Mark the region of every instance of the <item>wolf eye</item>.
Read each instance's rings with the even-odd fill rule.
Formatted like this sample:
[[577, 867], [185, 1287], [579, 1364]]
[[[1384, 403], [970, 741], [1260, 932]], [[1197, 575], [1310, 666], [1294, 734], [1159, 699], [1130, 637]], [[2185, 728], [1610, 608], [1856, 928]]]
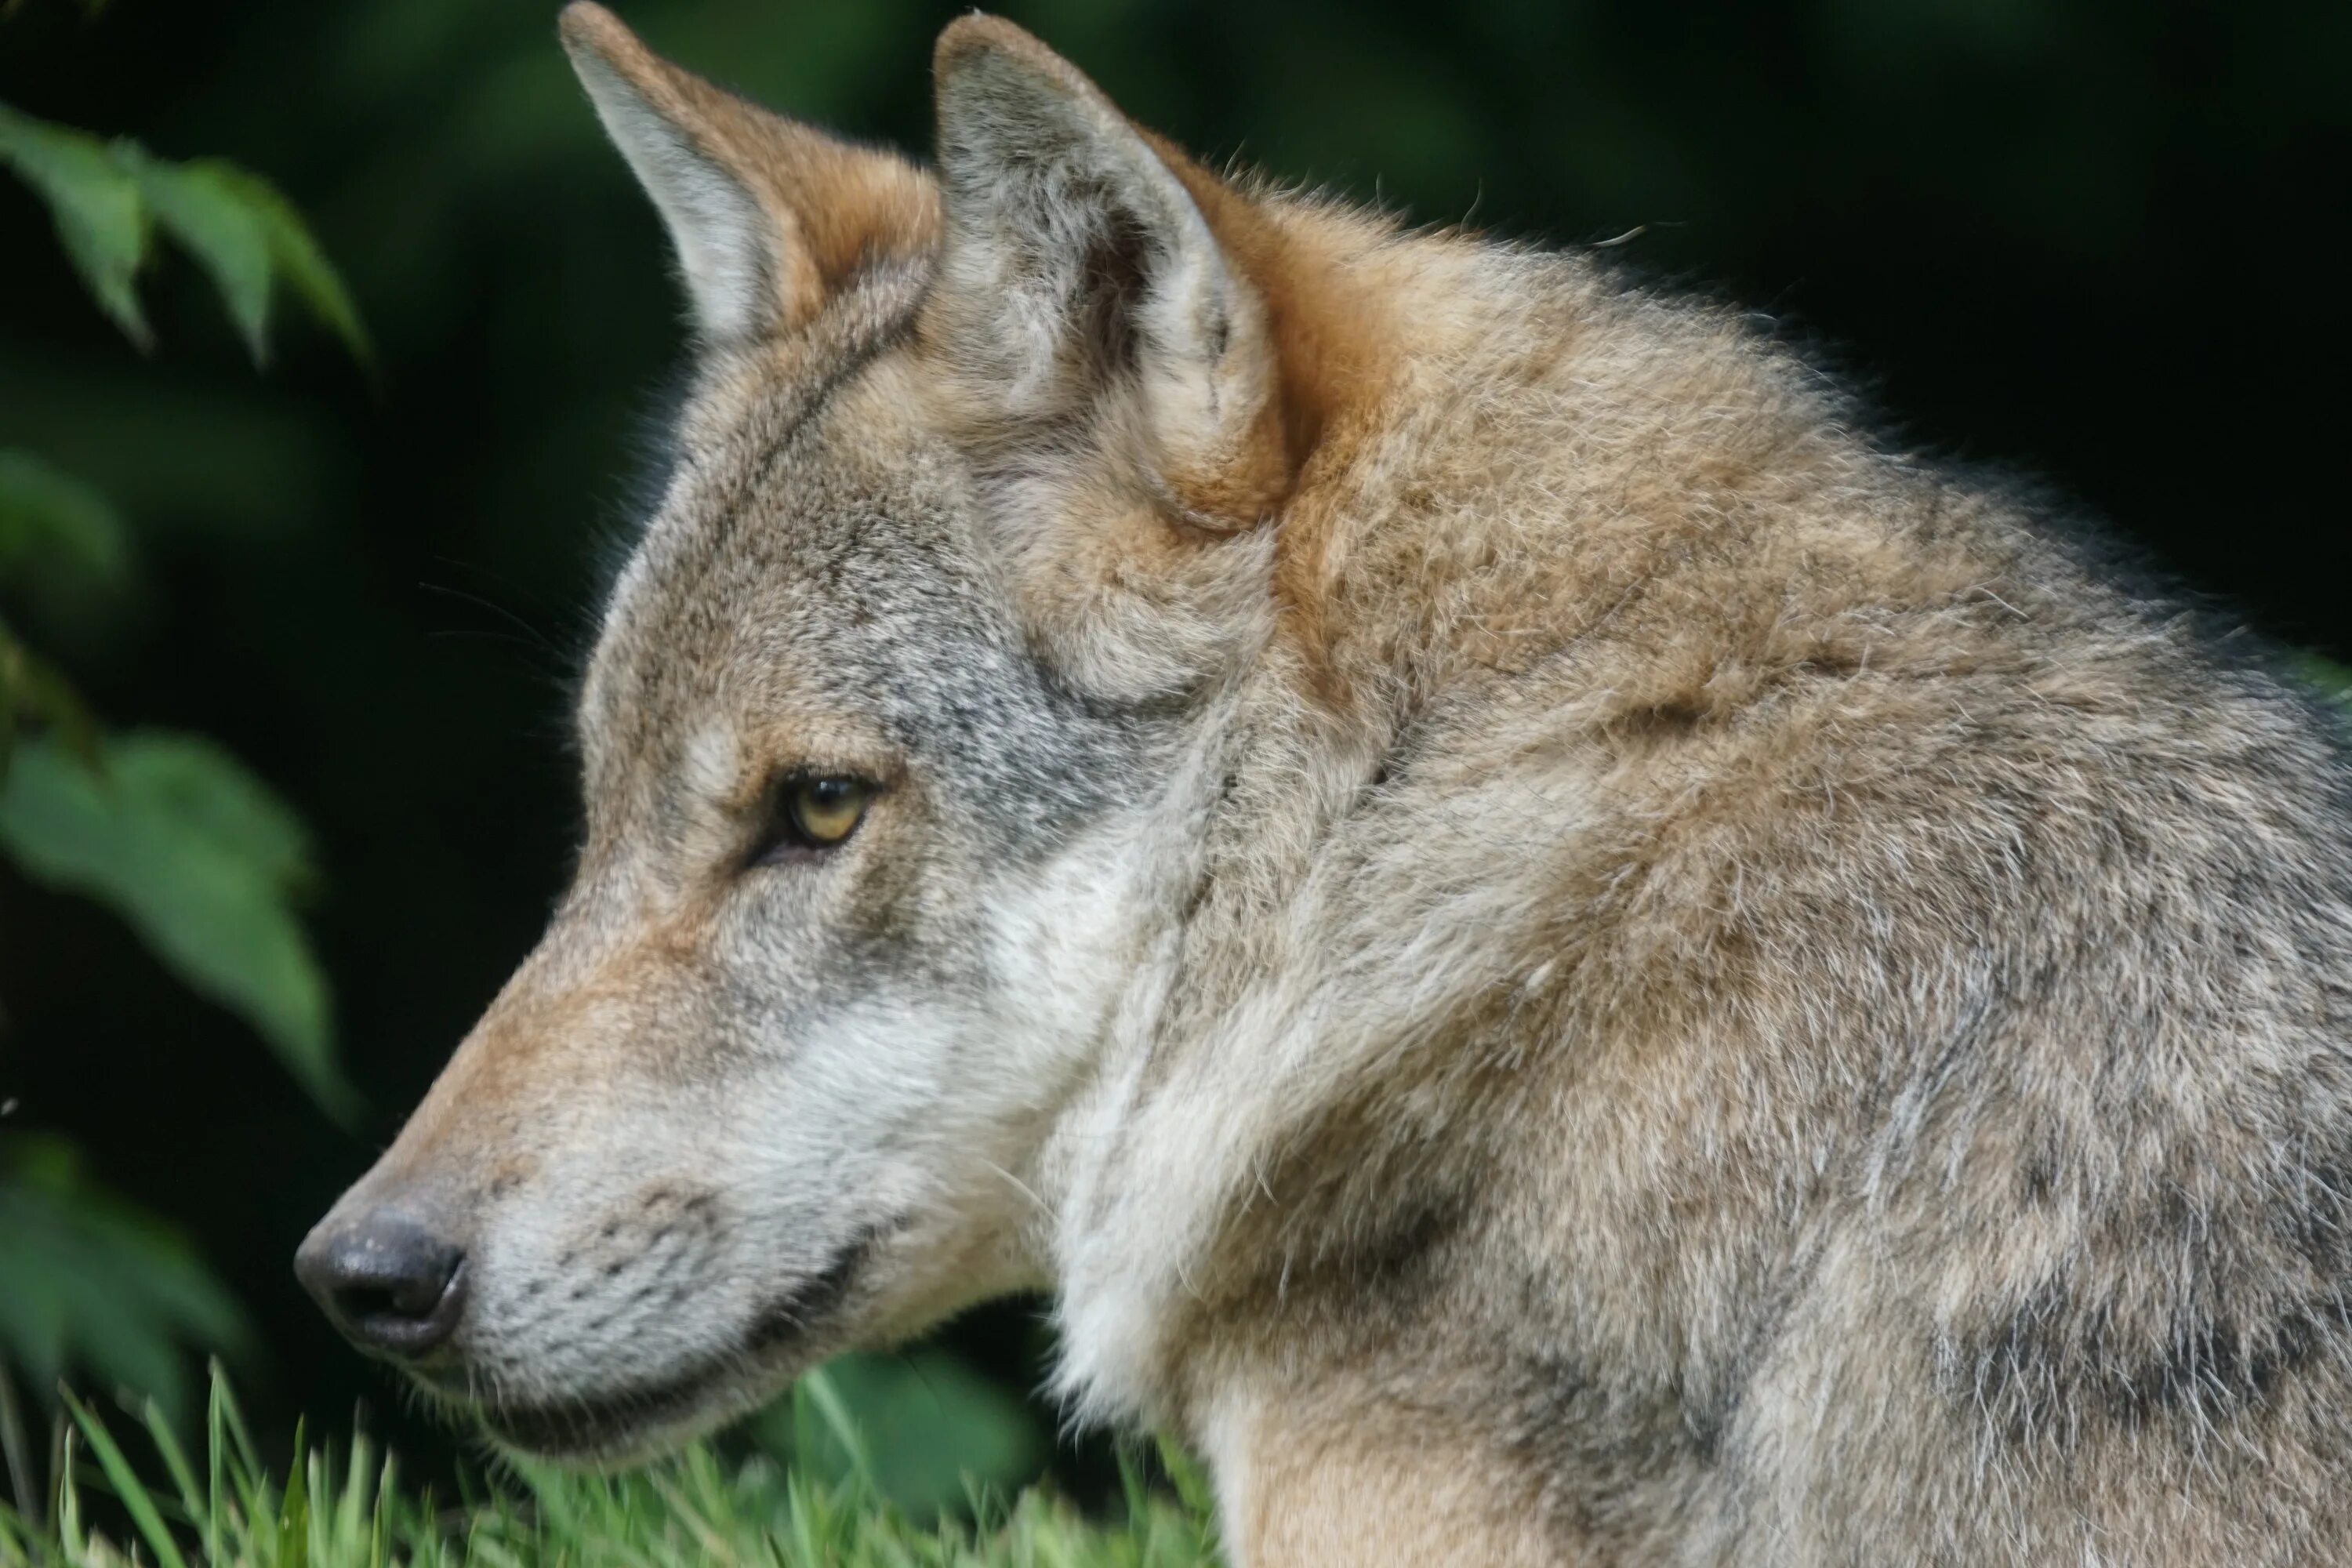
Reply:
[[870, 803], [874, 788], [864, 780], [842, 775], [812, 774], [791, 777], [779, 787], [774, 826], [756, 858], [763, 863], [789, 856], [793, 852], [823, 851], [842, 844], [857, 829]]

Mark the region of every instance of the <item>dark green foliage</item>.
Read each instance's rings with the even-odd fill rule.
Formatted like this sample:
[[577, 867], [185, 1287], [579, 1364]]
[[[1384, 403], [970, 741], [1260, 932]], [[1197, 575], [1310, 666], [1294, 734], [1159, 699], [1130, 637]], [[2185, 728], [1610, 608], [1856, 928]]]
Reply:
[[[226, 750], [198, 735], [102, 730], [59, 669], [0, 622], [0, 850], [35, 882], [100, 901], [127, 920], [151, 951], [193, 989], [241, 1015], [325, 1109], [349, 1117], [355, 1103], [335, 1064], [326, 979], [294, 910], [313, 879], [307, 833], [293, 813]], [[249, 1341], [233, 1300], [181, 1237], [89, 1180], [71, 1145], [56, 1137], [13, 1136], [0, 1149], [0, 1376], [46, 1392], [68, 1370], [83, 1370], [150, 1396], [167, 1415], [181, 1409], [185, 1349], [239, 1350]], [[109, 143], [0, 107], [0, 155], [47, 203], [66, 254], [100, 308], [144, 350], [154, 342], [135, 288], [156, 231], [167, 232], [203, 266], [257, 363], [266, 355], [272, 289], [284, 280], [362, 356], [367, 348], [348, 295], [292, 209], [268, 184], [224, 162], [168, 163], [123, 140]], [[31, 452], [0, 447], [0, 584], [32, 602], [119, 593], [131, 574], [131, 550], [123, 520], [97, 489]], [[10, 1385], [0, 1436], [16, 1490], [30, 1469], [25, 1425]]]
[[974, 1481], [1002, 1491], [1035, 1474], [1043, 1459], [1041, 1435], [1020, 1400], [948, 1354], [928, 1350], [902, 1357], [850, 1356], [833, 1363], [806, 1397], [772, 1406], [753, 1426], [763, 1446], [819, 1479], [835, 1482], [861, 1474], [898, 1509], [923, 1521], [958, 1510]]
[[295, 903], [312, 879], [307, 835], [290, 810], [226, 752], [199, 736], [143, 731], [101, 737], [85, 755], [58, 738], [39, 737], [16, 748], [0, 789], [0, 847], [33, 880], [101, 901], [126, 918], [152, 952], [194, 989], [243, 1016], [324, 1107], [348, 1115], [353, 1101], [334, 1064], [327, 982], [296, 915]]
[[256, 363], [267, 359], [271, 304], [278, 287], [289, 287], [363, 363], [371, 354], [366, 336], [348, 291], [290, 204], [268, 181], [219, 159], [176, 163], [156, 157], [131, 141], [105, 142], [79, 131], [40, 121], [0, 104], [0, 162], [11, 165], [49, 205], [60, 243], [101, 310], [142, 350], [155, 342], [135, 287], [158, 232], [168, 236], [205, 268]]
[[136, 1389], [174, 1415], [186, 1413], [187, 1370], [183, 1347], [244, 1350], [250, 1339], [237, 1308], [182, 1236], [92, 1182], [71, 1145], [52, 1137], [0, 1136], [0, 1267], [6, 1268], [8, 1288], [0, 1293], [0, 1358], [37, 1388], [50, 1388], [70, 1365], [83, 1366], [108, 1385]]

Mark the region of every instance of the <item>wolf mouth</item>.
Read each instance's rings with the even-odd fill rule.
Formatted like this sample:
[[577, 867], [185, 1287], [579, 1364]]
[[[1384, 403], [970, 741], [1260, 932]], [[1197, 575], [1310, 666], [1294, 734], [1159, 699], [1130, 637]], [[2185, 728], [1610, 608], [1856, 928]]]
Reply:
[[762, 1362], [782, 1346], [793, 1345], [812, 1362], [826, 1351], [818, 1332], [847, 1296], [860, 1269], [892, 1226], [864, 1226], [820, 1269], [761, 1308], [729, 1349], [707, 1355], [684, 1371], [661, 1379], [622, 1384], [580, 1398], [540, 1404], [487, 1401], [475, 1405], [475, 1413], [498, 1438], [513, 1447], [546, 1457], [586, 1456], [624, 1447], [636, 1434], [685, 1420], [706, 1407], [730, 1385], [743, 1382], [747, 1362]]

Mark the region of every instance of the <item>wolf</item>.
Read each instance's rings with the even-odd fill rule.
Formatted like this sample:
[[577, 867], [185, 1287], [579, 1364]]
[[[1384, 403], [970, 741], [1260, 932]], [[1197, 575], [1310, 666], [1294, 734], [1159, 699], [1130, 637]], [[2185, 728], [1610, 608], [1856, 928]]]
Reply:
[[826, 1355], [900, 1341], [987, 1297], [1047, 1292], [1060, 1332], [1055, 1388], [1079, 1419], [1171, 1428], [1204, 1456], [1235, 1564], [2309, 1565], [2352, 1560], [2352, 781], [2339, 722], [2261, 647], [2101, 563], [2056, 503], [1891, 447], [1843, 392], [1751, 317], [1634, 287], [1591, 256], [1433, 231], [1200, 164], [1006, 21], [966, 16], [938, 40], [936, 159], [927, 167], [760, 109], [653, 55], [609, 12], [575, 0], [560, 28], [592, 105], [667, 225], [697, 342], [665, 490], [612, 589], [576, 703], [586, 821], [575, 879], [549, 927], [390, 1148], [303, 1244], [298, 1269], [345, 1331], [518, 1449], [620, 1464], [749, 1409]]

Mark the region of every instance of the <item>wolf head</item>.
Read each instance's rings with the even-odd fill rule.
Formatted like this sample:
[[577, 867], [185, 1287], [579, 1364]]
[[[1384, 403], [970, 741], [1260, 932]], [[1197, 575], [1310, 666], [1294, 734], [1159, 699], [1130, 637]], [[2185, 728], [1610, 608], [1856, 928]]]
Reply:
[[305, 1242], [297, 1267], [341, 1327], [520, 1447], [615, 1460], [758, 1402], [826, 1353], [907, 1334], [979, 1298], [1048, 1281], [1038, 1169], [1048, 1130], [1085, 1084], [1197, 872], [1192, 839], [1218, 784], [1211, 752], [1220, 694], [1266, 643], [1278, 596], [1267, 518], [1303, 462], [1318, 413], [1286, 366], [1266, 234], [1249, 202], [1135, 127], [1070, 66], [1001, 20], [963, 18], [940, 39], [936, 173], [762, 110], [652, 56], [612, 15], [583, 0], [564, 13], [562, 36], [600, 118], [662, 215], [692, 310], [698, 368], [666, 493], [613, 591], [577, 706], [588, 825], [575, 879], [548, 929], [388, 1151]]

